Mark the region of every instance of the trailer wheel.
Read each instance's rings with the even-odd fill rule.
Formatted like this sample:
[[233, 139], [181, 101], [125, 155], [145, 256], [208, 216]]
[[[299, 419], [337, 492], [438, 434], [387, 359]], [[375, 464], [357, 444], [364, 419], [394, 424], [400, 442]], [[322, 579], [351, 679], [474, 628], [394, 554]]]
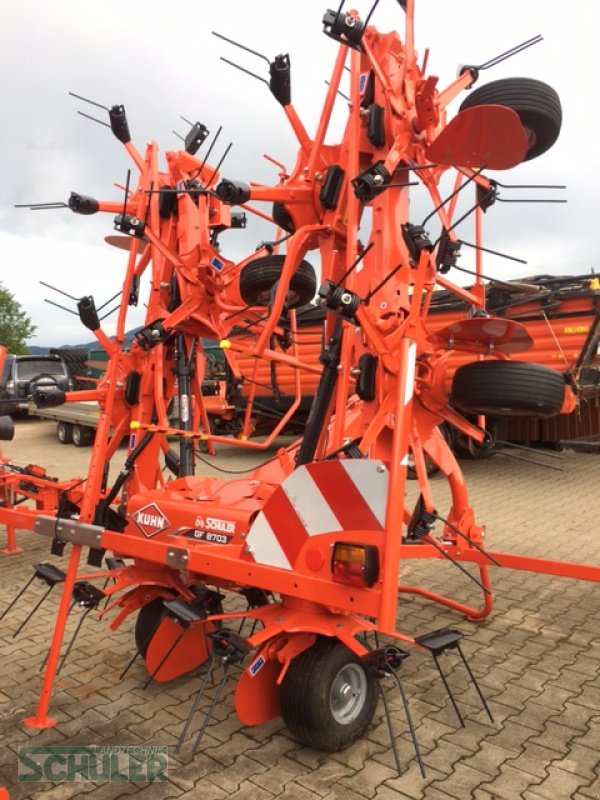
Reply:
[[57, 425], [57, 437], [59, 442], [64, 445], [69, 444], [73, 442], [73, 425], [70, 423], [60, 421]]
[[93, 431], [88, 427], [80, 425], [72, 425], [72, 442], [77, 447], [83, 447], [89, 445], [93, 439]]
[[[252, 305], [267, 306], [269, 302], [271, 289], [279, 279], [285, 258], [285, 255], [271, 255], [255, 259], [244, 266], [240, 275], [240, 294], [245, 303]], [[288, 308], [294, 308], [305, 305], [313, 299], [317, 290], [317, 281], [315, 271], [311, 264], [306, 261], [302, 261], [291, 278], [287, 296]]]
[[494, 81], [473, 90], [460, 105], [459, 112], [478, 105], [501, 105], [516, 111], [528, 137], [528, 149], [524, 160], [531, 160], [548, 150], [556, 141], [560, 132], [562, 120], [562, 111], [559, 96], [553, 88], [540, 81], [527, 78], [510, 78]]
[[292, 661], [281, 685], [281, 705], [282, 717], [293, 736], [302, 744], [326, 752], [334, 752], [345, 748], [364, 734], [372, 719], [378, 699], [375, 679], [352, 652], [336, 639], [320, 637], [313, 646], [303, 652]]
[[450, 404], [464, 412], [474, 414], [488, 414], [496, 416], [530, 416], [547, 417], [559, 413], [563, 403], [564, 393], [564, 378], [560, 373], [540, 365], [527, 363], [500, 361], [483, 361], [467, 364], [457, 369], [453, 379]]
[[134, 635], [136, 647], [141, 656], [145, 658], [148, 647], [152, 638], [158, 627], [159, 621], [163, 614], [164, 609], [163, 600], [160, 598], [155, 598], [139, 610], [135, 625]]

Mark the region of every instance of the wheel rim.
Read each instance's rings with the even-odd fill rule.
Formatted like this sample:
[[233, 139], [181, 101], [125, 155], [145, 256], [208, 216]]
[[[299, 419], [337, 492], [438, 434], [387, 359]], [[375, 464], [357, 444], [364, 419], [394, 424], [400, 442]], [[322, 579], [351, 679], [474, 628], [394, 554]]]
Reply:
[[341, 668], [335, 677], [330, 690], [330, 707], [333, 718], [339, 724], [348, 725], [358, 718], [365, 704], [367, 692], [367, 679], [364, 671], [359, 664], [350, 663]]

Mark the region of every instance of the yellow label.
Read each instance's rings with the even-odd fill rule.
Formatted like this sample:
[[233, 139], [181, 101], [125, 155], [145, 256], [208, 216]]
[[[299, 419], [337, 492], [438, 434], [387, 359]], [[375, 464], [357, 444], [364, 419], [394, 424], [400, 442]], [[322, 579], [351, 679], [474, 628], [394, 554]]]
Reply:
[[564, 334], [576, 334], [585, 333], [589, 332], [589, 325], [581, 325], [579, 326], [568, 326], [564, 328]]

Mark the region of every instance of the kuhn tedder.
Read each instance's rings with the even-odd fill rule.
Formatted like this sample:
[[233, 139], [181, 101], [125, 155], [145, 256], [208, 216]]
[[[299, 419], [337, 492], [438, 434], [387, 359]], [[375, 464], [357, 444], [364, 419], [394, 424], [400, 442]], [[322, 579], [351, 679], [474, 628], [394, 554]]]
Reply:
[[[107, 109], [112, 130], [128, 151], [140, 176], [121, 202], [102, 202], [73, 193], [67, 205], [77, 213], [111, 212], [120, 236], [111, 242], [129, 250], [115, 339], [105, 335], [91, 295], [78, 301], [79, 317], [110, 355], [105, 376], [96, 389], [77, 396], [98, 401], [102, 410], [82, 498], [77, 512], [39, 517], [35, 530], [51, 539], [55, 555], [71, 544], [67, 570], [58, 576], [63, 589], [37, 713], [25, 722], [30, 727], [52, 727], [48, 711], [71, 601], [93, 608], [108, 596], [113, 628], [137, 611], [136, 652], [144, 656], [150, 680], [166, 681], [206, 663], [206, 677], [180, 738], [182, 744], [215, 666], [247, 662], [236, 688], [235, 706], [242, 723], [252, 726], [281, 715], [299, 741], [322, 750], [339, 750], [364, 733], [374, 713], [383, 675], [396, 678], [408, 646], [434, 655], [460, 648], [460, 633], [446, 629], [414, 638], [401, 632], [402, 593], [418, 594], [478, 620], [491, 612], [490, 565], [594, 580], [600, 579], [600, 568], [488, 552], [482, 527], [476, 523], [461, 470], [438, 428], [443, 421], [482, 444], [486, 413], [557, 413], [569, 399], [560, 373], [510, 359], [532, 344], [521, 324], [485, 312], [481, 259], [483, 216], [497, 198], [499, 184], [485, 172], [510, 168], [549, 149], [559, 135], [561, 112], [557, 94], [543, 83], [522, 78], [497, 81], [469, 92], [457, 115], [447, 121], [446, 106], [476, 81], [481, 71], [519, 48], [478, 67], [470, 65], [443, 91], [418, 62], [413, 42], [413, 1], [405, 0], [405, 41], [395, 33], [382, 34], [352, 11], [326, 11], [324, 32], [340, 45], [316, 134], [311, 139], [291, 102], [290, 60], [282, 54], [269, 64], [269, 88], [285, 112], [299, 143], [296, 167], [273, 187], [225, 180], [197, 154], [208, 133], [201, 123], [193, 125], [181, 152], [167, 152], [164, 167], [152, 142], [143, 155], [133, 146], [123, 106]], [[229, 480], [195, 475], [199, 442], [258, 450], [268, 448], [293, 412], [293, 405], [264, 442], [211, 434], [203, 398], [201, 336], [220, 340], [232, 367], [241, 350], [261, 362], [286, 364], [295, 370], [297, 401], [307, 372], [321, 376], [303, 438], [245, 476]], [[423, 588], [399, 585], [401, 563], [414, 557], [451, 561], [476, 584], [483, 601], [470, 606]], [[272, 203], [272, 218], [284, 233], [237, 265], [220, 254], [219, 234], [246, 223], [234, 205], [254, 214], [256, 202]], [[312, 299], [318, 284], [308, 253], [320, 256], [319, 302], [328, 310], [319, 365], [298, 358], [295, 308]], [[459, 255], [458, 224], [471, 214], [475, 222], [476, 274], [472, 291], [461, 289], [446, 277]], [[427, 314], [436, 286], [449, 290], [469, 303], [469, 315], [430, 335]], [[128, 307], [139, 302], [143, 273], [149, 280], [146, 322], [128, 353], [123, 348]], [[339, 145], [325, 145], [331, 113], [347, 73], [350, 86], [347, 123]], [[451, 507], [443, 514], [434, 505], [424, 458], [437, 463], [451, 490]], [[431, 196], [432, 212], [419, 224], [409, 220], [409, 190], [418, 182]], [[89, 548], [89, 562], [99, 567], [105, 550], [114, 554], [109, 571], [77, 575], [83, 548]], [[404, 502], [409, 455], [413, 458], [420, 494], [414, 509]], [[447, 369], [457, 349], [473, 357], [456, 372], [448, 398]], [[113, 456], [124, 437], [129, 437], [128, 455], [117, 477], [109, 475]], [[475, 201], [467, 214], [457, 215], [458, 197], [473, 188]], [[68, 402], [71, 397], [51, 392], [35, 398], [38, 403]], [[223, 678], [194, 746], [196, 750], [225, 682]], [[224, 598], [241, 597], [243, 610], [224, 611]], [[443, 199], [441, 183], [447, 174], [455, 177], [450, 196]], [[166, 415], [177, 400], [180, 424], [174, 428]], [[100, 592], [90, 580], [113, 580]], [[179, 452], [172, 451], [167, 437], [178, 437]], [[164, 478], [161, 455], [175, 478]], [[480, 425], [469, 422], [460, 412], [477, 415]], [[476, 565], [477, 578], [464, 565]], [[243, 341], [231, 333], [243, 329]]]

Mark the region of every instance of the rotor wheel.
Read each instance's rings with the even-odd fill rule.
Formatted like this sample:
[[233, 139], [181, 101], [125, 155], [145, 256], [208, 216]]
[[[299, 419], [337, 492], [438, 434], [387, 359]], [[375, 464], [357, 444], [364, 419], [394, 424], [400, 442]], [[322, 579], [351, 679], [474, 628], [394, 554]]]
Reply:
[[482, 105], [500, 105], [510, 108], [518, 114], [528, 139], [528, 148], [524, 161], [535, 158], [548, 150], [558, 139], [562, 122], [562, 110], [559, 96], [553, 88], [543, 82], [528, 78], [508, 78], [491, 82], [474, 89], [461, 103], [459, 111]]
[[[280, 277], [285, 259], [285, 255], [271, 255], [258, 258], [246, 264], [242, 269], [240, 276], [240, 295], [247, 305], [269, 306], [271, 290]], [[287, 296], [288, 308], [295, 308], [308, 304], [314, 297], [317, 290], [317, 281], [315, 271], [311, 264], [303, 260], [298, 266], [290, 281]]]
[[336, 639], [320, 637], [313, 646], [304, 651], [291, 662], [281, 685], [281, 710], [283, 719], [294, 738], [304, 745], [326, 752], [335, 752], [343, 749], [362, 736], [370, 725], [378, 700], [376, 679], [350, 650]]
[[560, 373], [543, 366], [529, 363], [501, 361], [481, 361], [464, 365], [456, 370], [453, 380], [450, 398], [450, 404], [465, 413], [499, 416], [527, 416], [548, 417], [559, 413], [564, 400], [564, 378]]

